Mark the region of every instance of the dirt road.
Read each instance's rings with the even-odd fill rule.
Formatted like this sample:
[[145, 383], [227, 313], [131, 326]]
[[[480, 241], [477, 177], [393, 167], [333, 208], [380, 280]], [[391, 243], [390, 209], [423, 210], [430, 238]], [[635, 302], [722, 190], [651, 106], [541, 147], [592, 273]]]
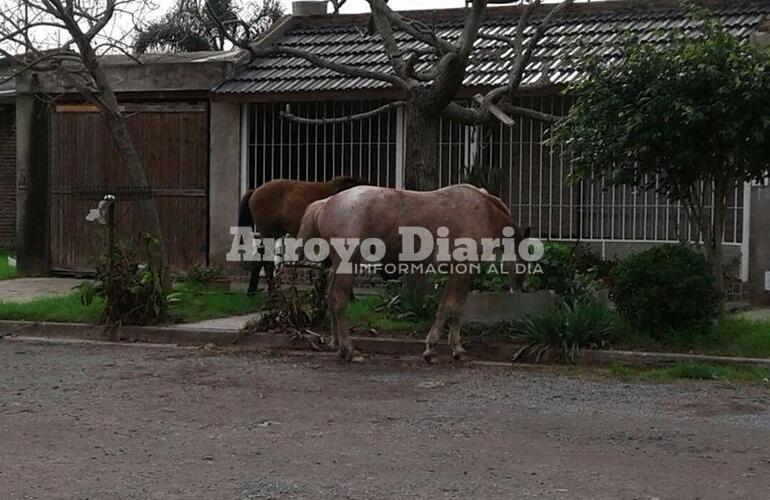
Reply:
[[619, 382], [590, 375], [561, 374], [552, 372], [423, 365], [416, 361], [369, 360], [365, 365], [342, 364], [332, 357], [273, 357], [250, 354], [225, 354], [166, 347], [40, 344], [0, 340], [0, 498], [342, 499], [346, 498], [657, 499], [770, 499], [770, 391], [767, 387], [702, 383], [663, 385]]

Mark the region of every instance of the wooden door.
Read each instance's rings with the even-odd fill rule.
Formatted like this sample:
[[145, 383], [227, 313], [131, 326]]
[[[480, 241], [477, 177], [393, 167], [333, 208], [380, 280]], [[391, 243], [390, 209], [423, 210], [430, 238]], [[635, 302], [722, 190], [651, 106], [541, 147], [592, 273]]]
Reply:
[[[139, 150], [157, 206], [171, 265], [176, 270], [187, 269], [195, 265], [205, 265], [207, 261], [208, 239], [208, 120], [206, 104], [159, 105], [126, 105], [124, 111], [127, 116], [129, 130]], [[97, 192], [100, 197], [112, 188], [128, 186], [126, 171], [100, 114], [91, 106], [59, 105], [51, 116], [50, 223], [50, 262], [52, 270], [77, 272], [93, 270], [93, 254], [98, 236], [97, 224], [85, 221], [88, 210], [97, 204], [96, 196], [83, 196], [82, 192]], [[116, 215], [118, 231], [121, 238], [133, 237], [140, 231], [133, 202], [118, 196]]]

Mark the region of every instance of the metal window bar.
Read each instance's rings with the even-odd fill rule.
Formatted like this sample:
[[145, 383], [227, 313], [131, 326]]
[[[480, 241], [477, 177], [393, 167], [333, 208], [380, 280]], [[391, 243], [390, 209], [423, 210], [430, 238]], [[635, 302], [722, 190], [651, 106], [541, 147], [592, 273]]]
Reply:
[[[605, 179], [590, 179], [573, 186], [565, 182], [573, 168], [558, 146], [544, 144], [547, 127], [528, 118], [516, 117], [513, 128], [498, 123], [488, 128], [474, 128], [441, 120], [438, 141], [438, 173], [440, 186], [463, 182], [468, 169], [479, 159], [487, 164], [499, 163], [501, 167], [499, 192], [510, 208], [515, 222], [532, 228], [532, 233], [547, 239], [566, 241], [582, 241], [664, 242], [685, 239], [692, 241], [695, 234], [681, 204], [672, 203], [656, 192], [638, 191], [630, 187], [609, 186]], [[252, 103], [244, 112], [245, 125], [243, 171], [249, 189], [276, 178], [295, 178], [303, 180], [327, 180], [341, 173], [359, 175], [372, 184], [390, 187], [401, 187], [404, 168], [408, 168], [408, 159], [404, 158], [405, 110], [399, 109], [352, 124], [315, 126], [294, 123], [280, 118], [279, 113], [286, 105], [282, 103]], [[291, 108], [297, 115], [315, 117], [338, 117], [353, 112], [362, 112], [382, 105], [382, 101], [292, 103]], [[725, 244], [741, 244], [745, 236], [745, 188], [739, 187], [729, 198]], [[519, 99], [517, 104], [565, 113], [570, 105], [564, 96]], [[713, 209], [707, 215], [713, 218]]]

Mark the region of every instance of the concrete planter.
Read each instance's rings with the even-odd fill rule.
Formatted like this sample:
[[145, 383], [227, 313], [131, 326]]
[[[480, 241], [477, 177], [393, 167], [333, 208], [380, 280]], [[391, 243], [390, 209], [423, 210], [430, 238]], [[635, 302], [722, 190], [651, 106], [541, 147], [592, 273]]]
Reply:
[[463, 315], [463, 323], [470, 324], [487, 325], [517, 320], [527, 315], [540, 313], [555, 304], [555, 299], [550, 292], [542, 291], [527, 293], [518, 291], [514, 292], [473, 292], [469, 294], [465, 304]]

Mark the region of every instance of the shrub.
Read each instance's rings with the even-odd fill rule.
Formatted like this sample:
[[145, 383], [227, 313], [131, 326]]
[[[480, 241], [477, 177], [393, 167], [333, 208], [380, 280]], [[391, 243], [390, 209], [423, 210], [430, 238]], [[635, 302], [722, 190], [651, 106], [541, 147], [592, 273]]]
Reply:
[[142, 325], [158, 323], [166, 317], [171, 298], [166, 295], [162, 282], [163, 264], [159, 244], [156, 238], [146, 234], [141, 234], [131, 242], [117, 244], [114, 250], [111, 263], [108, 249], [103, 244], [98, 252], [96, 265], [97, 277], [93, 282], [85, 282], [79, 286], [82, 304], [89, 306], [98, 296], [104, 300], [103, 320], [110, 325], [119, 326], [123, 324]]
[[543, 274], [532, 274], [527, 277], [525, 288], [532, 290], [551, 290], [569, 305], [573, 305], [582, 300], [595, 300], [603, 281], [607, 281], [609, 271], [614, 263], [610, 261], [604, 261], [588, 248], [582, 245], [571, 245], [560, 243], [546, 242], [545, 247], [545, 252], [539, 263], [543, 271]]
[[535, 362], [539, 361], [540, 357], [552, 348], [559, 349], [565, 360], [574, 362], [580, 348], [603, 348], [622, 330], [622, 322], [615, 311], [604, 304], [594, 301], [584, 301], [570, 305], [566, 304], [557, 305], [538, 315], [530, 315], [514, 324], [514, 333], [529, 344], [519, 352], [518, 356], [527, 352], [536, 356]]
[[501, 263], [496, 262], [483, 266], [480, 273], [474, 276], [471, 289], [480, 292], [506, 292], [511, 288], [510, 275], [500, 272]]
[[304, 290], [298, 289], [292, 277], [287, 279], [286, 274], [278, 273], [275, 278], [275, 288], [269, 292], [268, 298], [262, 308], [263, 313], [254, 326], [253, 330], [258, 331], [280, 330], [295, 331], [321, 326], [324, 322], [328, 308], [327, 292], [328, 284], [328, 270], [318, 269], [316, 277], [313, 281], [313, 286]]
[[208, 286], [213, 281], [227, 277], [227, 271], [220, 267], [195, 266], [186, 273], [185, 280], [190, 284], [196, 286]]
[[627, 257], [616, 266], [612, 273], [613, 285], [611, 289], [611, 296], [621, 313], [634, 324], [659, 339], [669, 330], [715, 319], [719, 313], [720, 298], [711, 266], [704, 256], [682, 245], [663, 245]]
[[446, 276], [436, 275], [427, 278], [416, 287], [414, 283], [410, 283], [403, 277], [386, 282], [385, 289], [381, 296], [381, 301], [376, 310], [385, 312], [396, 319], [421, 320], [428, 319], [435, 315]]

